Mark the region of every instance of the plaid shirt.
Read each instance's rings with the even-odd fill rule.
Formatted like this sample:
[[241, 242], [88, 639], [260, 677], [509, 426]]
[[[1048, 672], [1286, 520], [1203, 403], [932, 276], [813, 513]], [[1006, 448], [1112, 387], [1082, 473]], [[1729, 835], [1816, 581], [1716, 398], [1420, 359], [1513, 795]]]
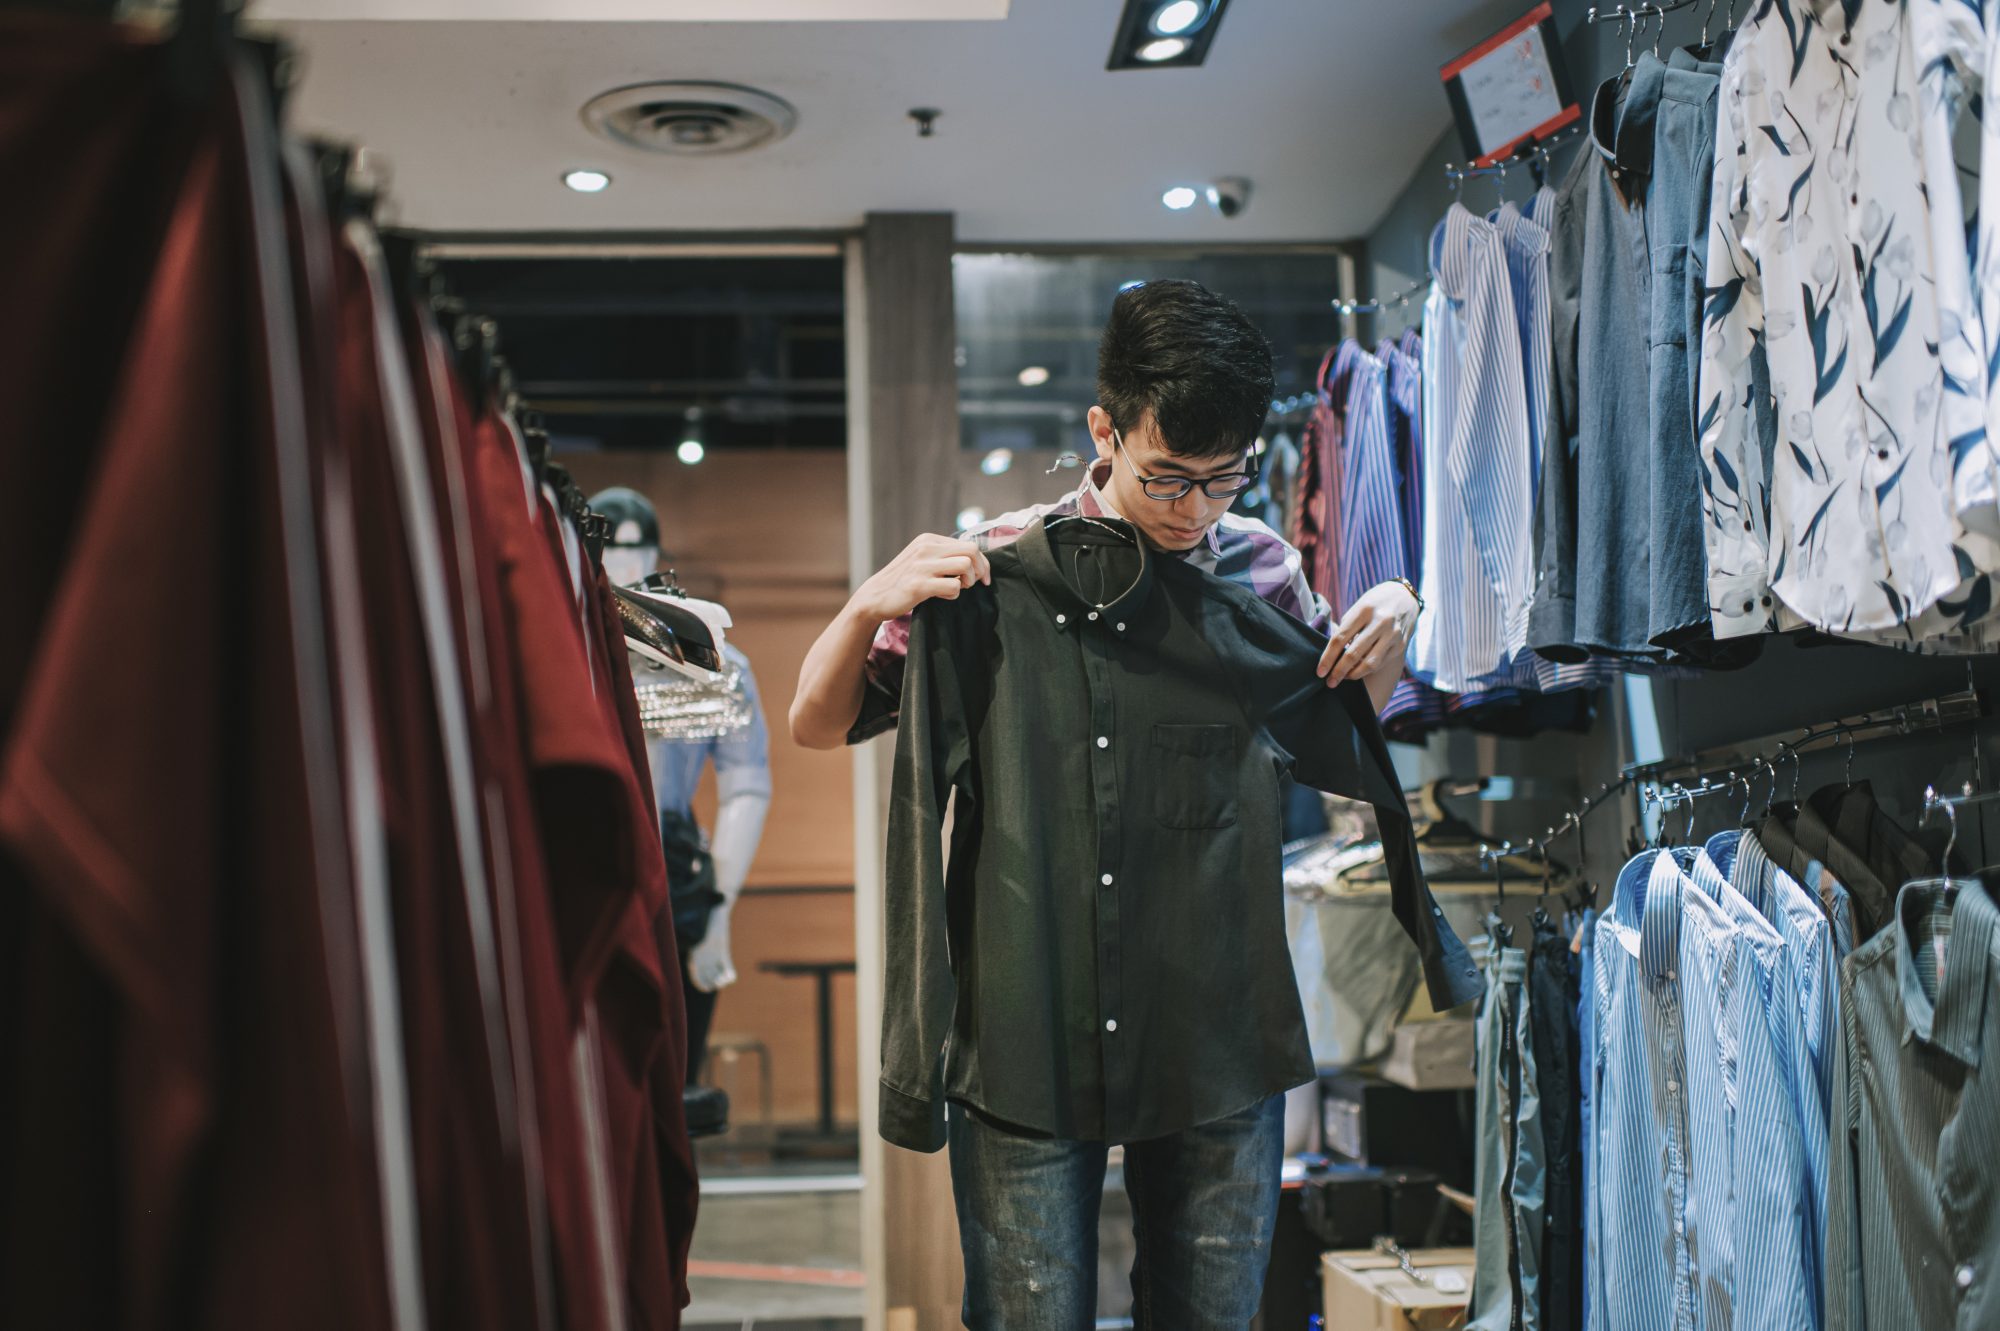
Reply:
[[[1262, 521], [1229, 513], [1210, 528], [1203, 543], [1178, 557], [1197, 568], [1237, 583], [1323, 635], [1331, 628], [1330, 606], [1308, 583], [1299, 552]], [[894, 728], [899, 713], [904, 667], [909, 644], [910, 618], [905, 616], [883, 624], [876, 635], [866, 666], [867, 680], [862, 708], [847, 742], [860, 743]], [[1039, 519], [1056, 515], [1122, 519], [1100, 487], [1100, 477], [1109, 465], [1100, 460], [1089, 468], [1080, 486], [1061, 500], [1006, 513], [959, 534], [989, 550], [1009, 545]]]

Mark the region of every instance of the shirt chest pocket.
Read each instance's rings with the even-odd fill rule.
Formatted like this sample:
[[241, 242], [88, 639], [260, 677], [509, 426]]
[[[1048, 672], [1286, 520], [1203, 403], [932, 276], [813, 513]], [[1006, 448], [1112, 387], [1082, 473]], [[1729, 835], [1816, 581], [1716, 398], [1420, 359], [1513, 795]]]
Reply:
[[1213, 829], [1231, 826], [1237, 821], [1238, 737], [1234, 728], [1226, 725], [1179, 725], [1157, 724], [1152, 727], [1151, 751], [1154, 818], [1163, 826], [1178, 829]]

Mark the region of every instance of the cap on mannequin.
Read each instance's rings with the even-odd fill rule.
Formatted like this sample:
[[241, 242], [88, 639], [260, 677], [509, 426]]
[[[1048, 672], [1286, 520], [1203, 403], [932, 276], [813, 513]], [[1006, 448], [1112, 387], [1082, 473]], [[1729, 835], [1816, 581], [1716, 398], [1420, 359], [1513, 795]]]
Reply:
[[614, 584], [629, 586], [637, 583], [657, 570], [660, 556], [660, 524], [654, 505], [644, 496], [631, 488], [619, 486], [605, 489], [590, 497], [589, 507], [611, 521], [612, 533], [603, 550], [603, 562], [606, 574]]

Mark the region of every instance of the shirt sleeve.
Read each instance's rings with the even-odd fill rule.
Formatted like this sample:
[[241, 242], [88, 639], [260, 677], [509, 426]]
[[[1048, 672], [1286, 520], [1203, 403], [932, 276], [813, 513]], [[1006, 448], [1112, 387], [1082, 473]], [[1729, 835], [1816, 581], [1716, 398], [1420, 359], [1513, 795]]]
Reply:
[[1763, 452], [1757, 440], [1756, 381], [1750, 370], [1753, 352], [1761, 350], [1764, 310], [1761, 280], [1750, 242], [1752, 187], [1740, 64], [1731, 63], [1722, 79], [1705, 269], [1707, 276], [1698, 392], [1703, 524], [1709, 571], [1709, 603], [1717, 639], [1755, 635], [1772, 626], [1774, 605], [1770, 587], [1767, 481]]
[[1395, 769], [1364, 684], [1353, 680], [1329, 690], [1314, 669], [1325, 644], [1322, 634], [1256, 603], [1253, 597], [1212, 600], [1207, 640], [1215, 646], [1233, 675], [1246, 713], [1300, 784], [1374, 805], [1391, 887], [1392, 911], [1418, 949], [1433, 1004], [1440, 1012], [1478, 998], [1482, 987], [1470, 956], [1445, 919], [1421, 873], [1413, 826]]
[[955, 789], [961, 800], [968, 797], [961, 779], [970, 766], [970, 734], [959, 669], [972, 660], [956, 640], [967, 620], [961, 602], [928, 601], [912, 618], [904, 659], [907, 663], [890, 801], [884, 891], [886, 954], [879, 1129], [886, 1141], [915, 1151], [935, 1152], [945, 1145], [942, 1053], [956, 1001], [955, 983], [948, 954], [946, 864], [943, 840], [947, 809]]
[[750, 723], [739, 731], [716, 742], [713, 751], [719, 798], [725, 800], [737, 795], [756, 795], [768, 798], [772, 791], [769, 762], [768, 728], [754, 672], [748, 660], [732, 649], [731, 658], [741, 672], [740, 681], [751, 715]]

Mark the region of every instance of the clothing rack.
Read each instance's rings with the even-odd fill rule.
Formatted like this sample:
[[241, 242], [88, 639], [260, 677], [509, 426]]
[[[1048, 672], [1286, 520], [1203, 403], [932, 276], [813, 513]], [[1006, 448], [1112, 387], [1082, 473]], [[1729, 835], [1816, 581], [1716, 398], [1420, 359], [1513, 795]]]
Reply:
[[1406, 308], [1413, 300], [1427, 293], [1432, 279], [1427, 272], [1424, 277], [1387, 296], [1372, 301], [1336, 300], [1331, 302], [1336, 311], [1344, 316], [1381, 312], [1391, 308]]
[[1524, 144], [1513, 154], [1488, 166], [1446, 163], [1443, 169], [1446, 180], [1456, 186], [1461, 186], [1465, 180], [1483, 176], [1505, 177], [1510, 167], [1526, 164], [1531, 171], [1546, 167], [1554, 151], [1582, 137], [1584, 127], [1580, 121], [1571, 124], [1542, 139]]
[[1794, 757], [1844, 743], [1850, 745], [1886, 738], [1912, 735], [1972, 724], [1987, 715], [1977, 690], [1969, 689], [1885, 708], [1807, 728], [1795, 735], [1785, 732], [1691, 754], [1630, 765], [1623, 770], [1626, 778], [1637, 783], [1681, 781], [1728, 769], [1767, 761], [1774, 749], [1778, 756]]

